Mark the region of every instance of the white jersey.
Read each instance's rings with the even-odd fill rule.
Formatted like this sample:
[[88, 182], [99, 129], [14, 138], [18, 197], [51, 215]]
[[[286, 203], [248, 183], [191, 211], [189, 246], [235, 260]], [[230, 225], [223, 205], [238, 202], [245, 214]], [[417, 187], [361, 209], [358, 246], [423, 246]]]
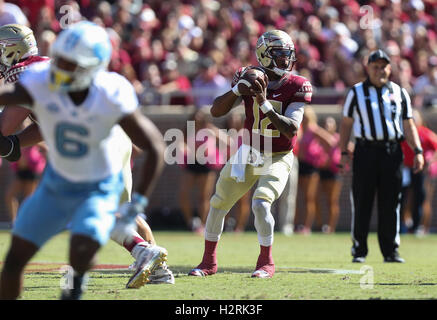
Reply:
[[83, 182], [98, 181], [121, 171], [123, 164], [122, 158], [119, 153], [120, 133], [121, 128], [117, 124], [121, 118], [135, 111], [138, 107], [138, 101], [133, 86], [122, 76], [113, 72], [102, 71], [97, 74], [89, 90], [88, 96], [79, 107], [74, 104], [68, 94], [58, 91], [51, 91], [49, 87], [50, 63], [36, 63], [21, 75], [19, 82], [30, 94], [34, 102], [30, 108], [36, 115], [40, 124], [41, 133], [49, 149], [48, 155], [49, 163], [56, 172], [65, 178], [73, 182]]

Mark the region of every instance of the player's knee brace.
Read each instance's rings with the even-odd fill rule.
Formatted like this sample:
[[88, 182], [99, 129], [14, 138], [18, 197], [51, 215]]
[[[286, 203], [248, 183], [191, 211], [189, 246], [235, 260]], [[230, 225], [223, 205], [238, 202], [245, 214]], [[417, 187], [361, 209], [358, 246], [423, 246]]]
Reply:
[[275, 221], [271, 213], [271, 204], [269, 201], [262, 199], [256, 198], [252, 200], [252, 210], [255, 217], [254, 222], [256, 230], [257, 230], [259, 243], [264, 246], [268, 246], [272, 245], [273, 241], [273, 234]]
[[210, 204], [211, 209], [212, 207], [221, 210], [228, 211], [230, 210], [227, 205], [226, 201], [222, 198], [216, 194], [215, 194], [211, 197]]
[[276, 199], [279, 198], [279, 197], [276, 191], [272, 186], [259, 186], [261, 187], [257, 187], [254, 193], [253, 198], [253, 199], [264, 200], [271, 203]]

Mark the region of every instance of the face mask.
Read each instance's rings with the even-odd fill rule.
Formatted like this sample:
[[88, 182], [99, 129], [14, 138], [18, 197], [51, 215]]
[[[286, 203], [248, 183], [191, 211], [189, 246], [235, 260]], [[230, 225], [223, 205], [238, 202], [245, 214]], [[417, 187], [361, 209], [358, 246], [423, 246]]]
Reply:
[[57, 90], [63, 90], [68, 91], [69, 85], [73, 82], [74, 78], [74, 72], [72, 72], [66, 71], [61, 69], [56, 66], [52, 65], [50, 73], [50, 81], [49, 88], [54, 91]]

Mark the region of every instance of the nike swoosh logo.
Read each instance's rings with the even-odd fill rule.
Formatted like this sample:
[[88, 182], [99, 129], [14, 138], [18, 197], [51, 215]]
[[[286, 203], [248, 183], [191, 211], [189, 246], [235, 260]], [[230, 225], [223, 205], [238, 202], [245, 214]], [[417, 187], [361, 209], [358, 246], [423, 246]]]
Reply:
[[273, 96], [272, 94], [273, 98], [277, 97], [281, 95], [281, 93], [277, 94], [273, 94]]

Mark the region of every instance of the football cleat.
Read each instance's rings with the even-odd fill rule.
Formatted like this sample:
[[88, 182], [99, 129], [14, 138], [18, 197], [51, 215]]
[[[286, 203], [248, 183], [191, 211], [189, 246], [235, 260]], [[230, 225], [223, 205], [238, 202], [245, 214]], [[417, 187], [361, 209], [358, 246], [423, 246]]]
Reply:
[[261, 270], [257, 270], [253, 272], [251, 277], [254, 278], [272, 278], [272, 275], [268, 272], [264, 270], [260, 269]]
[[175, 282], [174, 276], [172, 272], [168, 267], [165, 262], [160, 266], [149, 276], [149, 280], [151, 280], [146, 284], [174, 284]]
[[[161, 266], [160, 266], [154, 271], [150, 274], [149, 278], [149, 282], [145, 283], [148, 284], [173, 284], [175, 283], [174, 276], [172, 272], [168, 267], [168, 265], [164, 261]], [[137, 265], [136, 261], [130, 265], [128, 269], [131, 270], [135, 270]]]
[[168, 254], [166, 249], [158, 246], [152, 246], [146, 247], [144, 246], [140, 255], [136, 263], [137, 269], [131, 277], [126, 285], [126, 288], [139, 288], [145, 284], [151, 281], [150, 278], [151, 274], [164, 263], [167, 259]]
[[255, 271], [253, 272], [251, 277], [254, 278], [272, 278], [275, 272], [275, 265], [271, 263], [260, 266], [257, 266]]
[[204, 277], [206, 276], [215, 274], [217, 271], [217, 264], [207, 264], [203, 262], [200, 265], [195, 268], [192, 269], [188, 274], [189, 276], [193, 276]]
[[193, 276], [204, 277], [208, 275], [209, 274], [207, 274], [201, 269], [195, 268], [191, 270], [188, 274], [189, 276]]
[[257, 264], [254, 272], [253, 272], [251, 277], [260, 278], [272, 278], [275, 272], [275, 265], [272, 258], [270, 256], [270, 258], [263, 256], [260, 255], [258, 258]]

